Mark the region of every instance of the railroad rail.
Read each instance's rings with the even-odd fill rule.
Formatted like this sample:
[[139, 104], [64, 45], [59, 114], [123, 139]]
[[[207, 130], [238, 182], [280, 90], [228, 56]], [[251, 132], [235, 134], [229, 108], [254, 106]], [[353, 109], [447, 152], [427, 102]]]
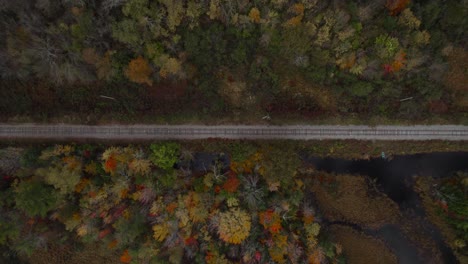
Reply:
[[68, 139], [149, 139], [201, 139], [214, 138], [237, 139], [285, 139], [308, 140], [337, 139], [378, 140], [468, 140], [468, 126], [456, 125], [410, 126], [377, 126], [373, 127], [363, 126], [319, 125], [315, 126], [307, 125], [285, 126], [264, 126], [226, 125], [214, 126], [192, 125], [100, 125], [96, 126], [59, 124], [50, 125], [30, 124], [0, 124], [0, 139], [4, 140], [13, 139], [55, 139], [59, 140]]

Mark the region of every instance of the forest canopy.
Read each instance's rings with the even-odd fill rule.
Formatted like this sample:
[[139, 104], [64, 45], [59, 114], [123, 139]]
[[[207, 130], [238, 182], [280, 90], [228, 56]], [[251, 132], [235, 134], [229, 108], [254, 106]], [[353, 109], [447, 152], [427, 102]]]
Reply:
[[[55, 115], [54, 109], [59, 109], [59, 115], [76, 111], [77, 106], [86, 115], [102, 115], [107, 112], [130, 115], [173, 114], [181, 111], [215, 115], [225, 113], [297, 113], [308, 116], [336, 116], [354, 114], [406, 119], [423, 119], [429, 116], [453, 113], [463, 116], [468, 108], [466, 62], [467, 7], [463, 0], [433, 1], [386, 0], [371, 1], [263, 0], [252, 1], [184, 0], [25, 0], [13, 1], [1, 0], [0, 4], [1, 28], [0, 69], [2, 90], [0, 108], [3, 118], [19, 115], [34, 115], [37, 108], [46, 117]], [[103, 101], [102, 94], [116, 98], [114, 102]]]
[[[283, 150], [281, 157], [268, 154], [272, 147], [258, 149], [249, 144], [236, 143], [232, 153], [244, 157], [230, 163], [227, 154], [221, 153], [195, 153], [173, 142], [161, 142], [149, 145], [123, 146], [77, 145], [73, 144], [25, 148], [8, 148], [0, 149], [0, 238], [0, 260], [8, 256], [3, 252], [15, 252], [19, 257], [34, 259], [35, 254], [55, 248], [64, 248], [74, 245], [77, 256], [85, 246], [96, 245], [95, 256], [117, 254], [121, 263], [232, 263], [236, 262], [251, 263], [267, 262], [286, 263], [290, 260], [294, 263], [320, 263], [325, 260], [343, 263], [344, 258], [339, 245], [334, 243], [321, 230], [318, 215], [308, 198], [304, 182], [298, 177], [299, 159], [293, 149]], [[104, 263], [120, 263], [107, 259]], [[270, 164], [273, 158], [276, 164]], [[4, 245], [8, 250], [1, 250]], [[57, 260], [47, 259], [52, 263]], [[202, 163], [203, 170], [198, 169]], [[281, 151], [275, 150], [276, 155]]]

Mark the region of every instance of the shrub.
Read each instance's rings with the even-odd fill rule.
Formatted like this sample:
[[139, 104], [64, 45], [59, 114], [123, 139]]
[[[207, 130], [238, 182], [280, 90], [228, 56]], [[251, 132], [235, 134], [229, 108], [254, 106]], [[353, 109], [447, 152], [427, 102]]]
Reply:
[[442, 205], [442, 210], [445, 220], [451, 225], [462, 240], [468, 241], [468, 173], [458, 172], [456, 175], [445, 181], [441, 185], [438, 191], [438, 195]]
[[369, 95], [373, 90], [373, 86], [371, 83], [367, 82], [357, 82], [353, 84], [350, 90], [351, 94], [355, 96], [361, 97], [365, 97]]
[[1, 218], [0, 219], [0, 245], [2, 245], [7, 244], [9, 240], [13, 240], [17, 238], [19, 235], [19, 231], [20, 233], [19, 227], [16, 223], [17, 219], [8, 219], [3, 217]]
[[[277, 190], [281, 186], [285, 190], [289, 190], [292, 185], [294, 181], [292, 180], [296, 174], [296, 171], [300, 164], [300, 161], [293, 149], [289, 148], [284, 148], [274, 147], [269, 149], [265, 149], [264, 154], [264, 159], [262, 165], [265, 169], [263, 175], [269, 186], [270, 191]], [[274, 188], [273, 185], [278, 185]]]
[[20, 168], [21, 164], [21, 157], [24, 149], [18, 148], [9, 147], [4, 149], [0, 149], [0, 174], [1, 172], [12, 175], [16, 170]]
[[255, 153], [256, 149], [256, 147], [249, 143], [237, 142], [229, 145], [231, 155], [231, 159], [235, 162], [241, 162], [247, 159]]

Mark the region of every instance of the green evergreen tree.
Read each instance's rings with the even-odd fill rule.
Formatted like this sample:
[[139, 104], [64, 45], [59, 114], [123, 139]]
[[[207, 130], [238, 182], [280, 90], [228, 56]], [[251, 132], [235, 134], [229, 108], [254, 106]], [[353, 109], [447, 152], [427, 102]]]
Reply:
[[17, 208], [25, 212], [28, 216], [33, 217], [38, 216], [45, 217], [49, 211], [53, 210], [57, 205], [59, 201], [59, 195], [53, 187], [49, 186], [37, 181], [23, 181], [16, 186], [16, 194], [15, 198], [16, 208]]

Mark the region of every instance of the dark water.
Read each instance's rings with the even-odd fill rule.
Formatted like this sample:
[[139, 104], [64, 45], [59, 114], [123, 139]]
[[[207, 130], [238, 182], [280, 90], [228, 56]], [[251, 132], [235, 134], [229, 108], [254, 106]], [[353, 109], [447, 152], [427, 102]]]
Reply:
[[[375, 231], [367, 231], [366, 233], [382, 238], [386, 243], [392, 250], [398, 258], [399, 263], [428, 263], [427, 260], [423, 260], [418, 254], [416, 246], [407, 239], [399, 227], [395, 225], [386, 225], [381, 228]], [[452, 257], [444, 257], [444, 259], [448, 258], [446, 259], [451, 263], [455, 263], [456, 260], [452, 253]]]
[[193, 171], [198, 172], [200, 172], [212, 170], [214, 165], [217, 165], [219, 169], [224, 170], [228, 168], [229, 168], [230, 162], [228, 157], [229, 156], [215, 153], [210, 153], [200, 152], [195, 154], [194, 155], [194, 159], [192, 162], [192, 167]]
[[[367, 175], [376, 181], [378, 188], [399, 205], [400, 209], [404, 214], [410, 212], [423, 220], [419, 223], [414, 225], [419, 229], [436, 243], [441, 253], [445, 263], [458, 263], [453, 253], [443, 240], [442, 236], [436, 227], [424, 218], [425, 213], [418, 195], [413, 189], [415, 175], [438, 178], [449, 177], [456, 171], [461, 171], [468, 170], [468, 152], [450, 152], [446, 153], [433, 153], [409, 155], [396, 156], [390, 161], [379, 158], [368, 160], [348, 160], [340, 159], [311, 157], [303, 155], [304, 161], [312, 165], [318, 170], [340, 174], [352, 174]], [[428, 263], [427, 256], [431, 252], [427, 252], [426, 257], [418, 255], [414, 247], [398, 226], [391, 225], [387, 225], [376, 231], [368, 230], [363, 230], [364, 232], [383, 239], [386, 243], [398, 257], [400, 263], [406, 263], [410, 264], [419, 263]]]
[[428, 176], [437, 178], [448, 177], [454, 172], [460, 170], [468, 170], [468, 152], [450, 152], [446, 153], [431, 153], [396, 156], [390, 161], [379, 158], [368, 160], [350, 160], [327, 158], [305, 157], [305, 161], [314, 165], [317, 170], [341, 174], [345, 173], [367, 175], [377, 180], [378, 184], [387, 195], [401, 206], [412, 206], [412, 202], [415, 200], [414, 193], [411, 188], [413, 175]]
[[428, 262], [423, 262], [418, 254], [418, 248], [406, 238], [398, 226], [389, 224], [384, 226], [377, 230], [364, 229], [359, 225], [341, 221], [336, 221], [332, 222], [324, 222], [329, 225], [334, 225], [347, 226], [352, 228], [367, 235], [375, 237], [380, 238], [385, 241], [388, 247], [391, 248], [394, 253], [398, 258], [399, 263], [426, 263]]
[[184, 159], [180, 160], [176, 165], [175, 163], [175, 168], [182, 169], [187, 169], [191, 170], [194, 174], [201, 173], [203, 174], [209, 171], [212, 171], [215, 166], [221, 171], [224, 172], [229, 168], [230, 164], [230, 160], [228, 155], [221, 154], [217, 153], [201, 152], [193, 153], [193, 156], [189, 159], [184, 160]]

